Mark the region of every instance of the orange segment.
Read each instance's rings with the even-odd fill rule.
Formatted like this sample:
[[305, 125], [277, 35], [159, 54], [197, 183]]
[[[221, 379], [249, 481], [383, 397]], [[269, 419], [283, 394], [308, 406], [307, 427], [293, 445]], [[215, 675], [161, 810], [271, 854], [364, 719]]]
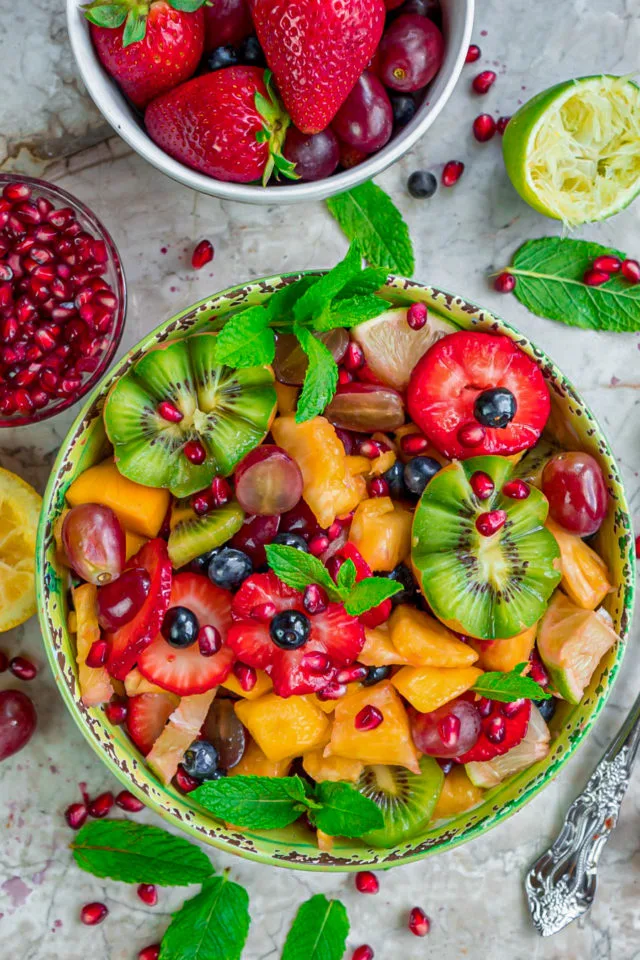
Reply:
[[0, 632], [6, 631], [26, 621], [36, 612], [35, 581], [35, 548], [37, 527], [42, 500], [35, 490], [18, 476], [4, 469], [0, 469]]

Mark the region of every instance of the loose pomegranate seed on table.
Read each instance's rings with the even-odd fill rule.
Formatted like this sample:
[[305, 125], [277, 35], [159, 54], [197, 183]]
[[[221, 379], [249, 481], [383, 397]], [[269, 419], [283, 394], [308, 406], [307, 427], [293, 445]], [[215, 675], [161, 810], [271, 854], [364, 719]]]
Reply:
[[493, 286], [496, 291], [502, 293], [510, 293], [516, 288], [516, 277], [507, 272], [503, 272], [495, 278]]
[[34, 679], [38, 672], [36, 667], [31, 661], [24, 657], [20, 656], [15, 656], [9, 662], [9, 669], [19, 680], [28, 681]]
[[360, 946], [355, 949], [352, 955], [352, 960], [373, 960], [374, 956], [374, 951], [370, 946], [365, 944]]
[[193, 268], [198, 270], [203, 268], [207, 263], [211, 262], [214, 256], [214, 249], [210, 241], [205, 239], [198, 243], [193, 252], [191, 262]]
[[482, 95], [486, 94], [493, 85], [497, 77], [496, 72], [489, 70], [485, 70], [478, 74], [472, 81], [472, 88], [477, 94]]
[[475, 62], [480, 58], [481, 54], [481, 50], [479, 46], [475, 44], [471, 44], [468, 49], [465, 59], [465, 63], [469, 64]]
[[612, 255], [601, 255], [593, 260], [592, 268], [597, 271], [601, 271], [609, 274], [619, 272], [623, 263], [619, 258]]
[[367, 894], [377, 894], [379, 891], [379, 880], [373, 872], [369, 871], [361, 871], [356, 874], [355, 881], [356, 888], [360, 893]]
[[155, 906], [158, 901], [158, 894], [156, 886], [152, 884], [140, 884], [137, 889], [137, 895], [141, 901], [150, 906]]
[[472, 127], [475, 139], [479, 142], [486, 142], [493, 138], [496, 131], [496, 122], [490, 114], [481, 114], [474, 119]]
[[441, 180], [444, 187], [452, 187], [458, 182], [464, 171], [464, 162], [452, 160], [446, 163], [443, 170]]
[[115, 800], [113, 794], [109, 791], [108, 791], [101, 794], [90, 802], [88, 808], [88, 812], [91, 817], [100, 819], [106, 817], [113, 807]]
[[87, 806], [83, 803], [77, 802], [70, 805], [65, 811], [65, 818], [70, 828], [76, 830], [80, 829], [86, 821], [88, 816]]
[[116, 805], [127, 812], [136, 813], [144, 809], [144, 803], [127, 790], [123, 790], [116, 796], [115, 801]]
[[429, 933], [431, 924], [429, 919], [423, 910], [418, 907], [414, 907], [410, 912], [408, 925], [411, 932], [418, 937], [424, 937]]
[[640, 283], [640, 264], [637, 260], [627, 259], [622, 262], [621, 269], [621, 273], [626, 280], [631, 283]]
[[138, 955], [138, 960], [158, 960], [160, 954], [161, 944], [154, 944], [146, 947], [141, 950]]
[[100, 902], [91, 902], [82, 907], [80, 917], [82, 923], [86, 925], [93, 926], [103, 922], [107, 916], [109, 911], [106, 905]]

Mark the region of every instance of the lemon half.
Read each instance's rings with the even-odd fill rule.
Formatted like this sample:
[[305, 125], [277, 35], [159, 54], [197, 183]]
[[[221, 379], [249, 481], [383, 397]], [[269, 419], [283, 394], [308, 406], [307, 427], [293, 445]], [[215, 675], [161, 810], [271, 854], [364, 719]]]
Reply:
[[527, 203], [544, 215], [561, 220], [568, 226], [606, 219], [627, 206], [640, 191], [640, 88], [627, 77], [600, 75], [568, 81], [549, 88], [528, 101], [510, 120], [503, 137], [503, 150], [506, 168], [513, 185]]
[[36, 612], [35, 580], [35, 550], [37, 526], [42, 502], [41, 497], [28, 483], [9, 471], [0, 468], [0, 632], [6, 631], [24, 622]]

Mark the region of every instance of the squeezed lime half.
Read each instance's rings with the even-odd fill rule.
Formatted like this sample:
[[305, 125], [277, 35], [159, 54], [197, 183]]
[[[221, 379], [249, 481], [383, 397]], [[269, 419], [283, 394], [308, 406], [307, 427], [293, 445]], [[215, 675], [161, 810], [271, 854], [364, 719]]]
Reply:
[[568, 226], [606, 219], [627, 206], [640, 191], [640, 87], [627, 77], [600, 75], [572, 80], [558, 84], [532, 98], [510, 120], [503, 137], [503, 151], [506, 168], [513, 185], [525, 201], [542, 214], [562, 221]]

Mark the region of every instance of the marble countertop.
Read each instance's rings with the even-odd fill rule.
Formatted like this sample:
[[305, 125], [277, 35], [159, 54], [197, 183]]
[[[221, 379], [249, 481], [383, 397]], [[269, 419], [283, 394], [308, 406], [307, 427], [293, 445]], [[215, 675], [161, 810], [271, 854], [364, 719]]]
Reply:
[[[451, 101], [421, 144], [378, 180], [402, 208], [416, 243], [416, 278], [455, 291], [502, 314], [540, 344], [568, 374], [599, 417], [621, 465], [634, 518], [640, 524], [640, 335], [599, 334], [576, 330], [532, 316], [513, 299], [495, 294], [486, 279], [526, 238], [558, 233], [558, 225], [535, 214], [518, 199], [505, 176], [498, 140], [480, 146], [471, 137], [471, 120], [481, 111], [510, 115], [521, 101], [556, 81], [597, 71], [630, 72], [637, 69], [640, 44], [640, 0], [509, 0], [480, 0], [474, 37], [484, 52], [478, 68], [467, 67]], [[260, 208], [222, 202], [193, 193], [156, 172], [114, 137], [78, 154], [78, 148], [105, 135], [103, 125], [81, 89], [66, 43], [62, 14], [43, 0], [29, 5], [30, 14], [0, 9], [0, 43], [2, 82], [0, 165], [42, 172], [90, 204], [112, 232], [125, 263], [131, 301], [121, 353], [163, 319], [208, 294], [243, 279], [288, 270], [333, 265], [346, 249], [346, 241], [322, 205]], [[523, 870], [556, 834], [568, 806], [628, 710], [640, 683], [638, 621], [610, 702], [588, 740], [555, 781], [513, 819], [469, 845], [381, 876], [381, 891], [375, 901], [357, 894], [348, 875], [317, 876], [260, 866], [212, 851], [213, 860], [249, 889], [253, 919], [245, 960], [276, 960], [296, 905], [319, 890], [346, 901], [352, 924], [350, 946], [371, 942], [379, 959], [437, 957], [446, 960], [637, 960], [640, 956], [640, 778], [631, 784], [620, 822], [602, 857], [596, 903], [589, 916], [547, 941], [538, 937], [529, 921], [522, 888]], [[0, 955], [21, 960], [134, 960], [140, 948], [159, 939], [185, 891], [162, 891], [157, 908], [144, 907], [130, 888], [83, 875], [71, 864], [63, 810], [78, 797], [80, 781], [93, 793], [117, 786], [80, 734], [55, 689], [46, 664], [36, 620], [0, 638], [0, 648], [33, 656], [41, 671], [29, 687], [39, 714], [39, 731], [24, 751], [0, 766]], [[0, 464], [23, 475], [42, 491], [54, 456], [75, 414], [73, 409], [53, 420], [27, 429], [2, 431]], [[464, 159], [467, 170], [457, 186], [421, 203], [406, 193], [407, 175], [421, 166], [437, 171], [451, 158]], [[609, 222], [585, 228], [580, 234], [640, 255], [640, 202]], [[79, 906], [91, 899], [105, 900], [112, 912], [99, 928], [84, 928], [78, 921]], [[419, 903], [433, 919], [429, 939], [419, 942], [406, 931], [406, 912]], [[468, 92], [471, 76], [483, 66], [497, 69], [498, 81], [483, 101]], [[189, 268], [190, 252], [204, 236], [215, 244], [215, 261], [199, 273]], [[4, 673], [0, 690], [17, 682]]]

